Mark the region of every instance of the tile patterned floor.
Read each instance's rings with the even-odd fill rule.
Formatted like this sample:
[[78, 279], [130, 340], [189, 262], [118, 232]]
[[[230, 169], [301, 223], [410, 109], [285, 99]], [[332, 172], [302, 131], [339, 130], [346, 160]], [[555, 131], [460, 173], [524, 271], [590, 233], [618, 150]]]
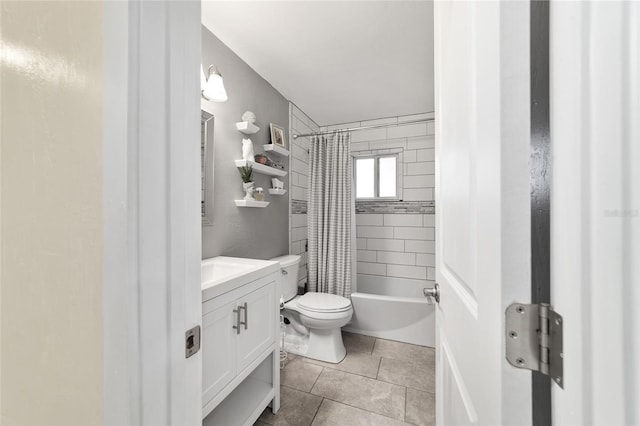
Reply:
[[343, 338], [347, 351], [347, 357], [339, 364], [326, 363], [290, 354], [288, 362], [281, 372], [281, 408], [275, 416], [268, 407], [254, 426], [270, 425], [275, 426], [320, 426], [360, 426], [387, 425], [392, 426], [409, 425], [426, 426], [435, 424], [435, 354], [434, 349], [344, 332]]

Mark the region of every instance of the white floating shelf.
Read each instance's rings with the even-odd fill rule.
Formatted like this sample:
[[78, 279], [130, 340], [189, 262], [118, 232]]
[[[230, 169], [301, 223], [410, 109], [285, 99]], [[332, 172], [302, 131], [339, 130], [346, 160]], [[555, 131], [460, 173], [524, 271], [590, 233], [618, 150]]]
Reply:
[[267, 145], [263, 145], [265, 151], [270, 151], [285, 157], [289, 156], [289, 151], [277, 145], [273, 144], [265, 144]]
[[245, 134], [253, 134], [257, 133], [260, 129], [260, 128], [251, 123], [247, 122], [237, 122], [236, 125], [237, 130]]
[[260, 208], [264, 208], [266, 207], [271, 203], [263, 201], [239, 200], [234, 200], [235, 203], [237, 207], [247, 207]]
[[235, 160], [236, 167], [243, 167], [249, 165], [253, 167], [253, 171], [259, 173], [267, 175], [272, 176], [282, 177], [287, 175], [286, 171], [272, 167], [267, 166], [253, 161], [239, 160]]
[[283, 189], [279, 189], [269, 188], [268, 190], [269, 194], [274, 195], [283, 195], [287, 193], [287, 190]]

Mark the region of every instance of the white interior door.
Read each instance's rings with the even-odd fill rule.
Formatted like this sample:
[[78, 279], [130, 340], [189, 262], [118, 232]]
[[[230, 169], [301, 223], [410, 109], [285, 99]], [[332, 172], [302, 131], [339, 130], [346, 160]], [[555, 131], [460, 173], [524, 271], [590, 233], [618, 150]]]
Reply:
[[552, 386], [552, 412], [554, 424], [640, 424], [640, 312], [640, 103], [640, 2], [571, 2], [553, 1], [550, 5], [550, 90], [552, 159], [551, 239], [552, 249], [551, 302], [564, 319], [564, 389]]
[[504, 311], [507, 306], [516, 301], [528, 304], [530, 296], [529, 148], [529, 5], [525, 2], [439, 2], [435, 3], [436, 124], [437, 274], [441, 299], [437, 310], [436, 415], [438, 424], [527, 424], [531, 422], [531, 372], [510, 367], [504, 357]]
[[104, 423], [118, 425], [188, 425], [201, 423], [202, 373], [201, 351], [187, 359], [185, 355], [185, 331], [201, 323], [200, 150], [200, 94], [199, 81], [201, 30], [199, 2], [183, 1], [105, 2], [104, 39], [105, 94], [104, 195], [105, 233], [104, 376]]

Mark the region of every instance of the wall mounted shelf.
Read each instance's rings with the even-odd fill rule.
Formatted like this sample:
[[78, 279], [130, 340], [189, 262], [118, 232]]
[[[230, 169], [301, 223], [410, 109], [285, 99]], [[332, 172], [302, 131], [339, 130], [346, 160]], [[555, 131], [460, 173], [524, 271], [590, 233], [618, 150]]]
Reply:
[[263, 208], [267, 207], [270, 203], [268, 202], [262, 201], [240, 200], [234, 200], [235, 203], [237, 207], [246, 207], [259, 208]]
[[252, 166], [254, 172], [263, 174], [271, 176], [282, 177], [287, 175], [286, 171], [251, 161], [241, 160], [235, 160], [236, 167], [243, 167], [248, 165]]
[[265, 144], [267, 145], [263, 145], [265, 153], [267, 151], [275, 153], [285, 157], [289, 156], [289, 151], [277, 145], [273, 144]]
[[287, 190], [283, 189], [279, 189], [269, 188], [268, 190], [269, 194], [274, 195], [283, 195], [287, 193]]
[[237, 122], [236, 125], [237, 130], [245, 134], [253, 134], [257, 133], [260, 129], [260, 128], [251, 123], [247, 122]]

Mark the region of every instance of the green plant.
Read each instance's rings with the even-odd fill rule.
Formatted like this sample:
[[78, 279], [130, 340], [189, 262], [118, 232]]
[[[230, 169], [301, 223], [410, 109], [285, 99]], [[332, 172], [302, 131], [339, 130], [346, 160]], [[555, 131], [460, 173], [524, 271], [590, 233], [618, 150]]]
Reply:
[[252, 181], [252, 166], [248, 166], [246, 165], [238, 169], [241, 176], [243, 183], [253, 182]]

